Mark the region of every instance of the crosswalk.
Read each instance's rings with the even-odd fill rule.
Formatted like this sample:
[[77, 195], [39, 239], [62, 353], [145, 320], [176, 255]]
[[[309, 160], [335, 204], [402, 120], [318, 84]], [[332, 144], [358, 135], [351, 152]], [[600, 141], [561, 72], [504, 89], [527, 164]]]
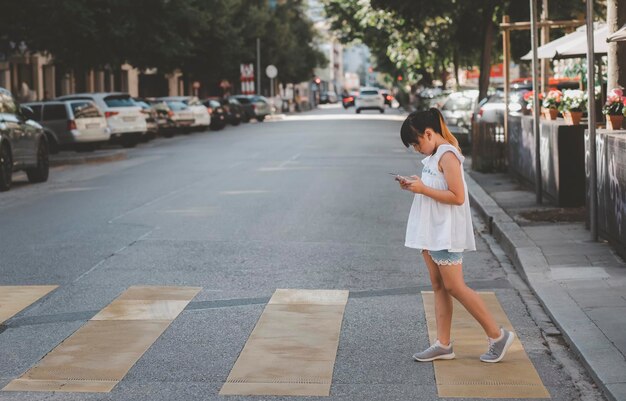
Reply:
[[[333, 290], [297, 290], [279, 289], [274, 292], [220, 390], [219, 395], [241, 395], [326, 396], [330, 395], [345, 309], [349, 306], [349, 291]], [[126, 290], [24, 373], [7, 384], [1, 391], [88, 392], [111, 392], [147, 350], [151, 347], [202, 289], [197, 287], [134, 286]], [[477, 356], [484, 351], [485, 343], [484, 333], [463, 308], [456, 303], [453, 325], [457, 360], [435, 362], [435, 378], [439, 397], [528, 398], [549, 398], [549, 394], [519, 340], [515, 342], [505, 360], [499, 364], [478, 363]], [[0, 287], [0, 324], [54, 290], [55, 286]], [[494, 293], [480, 293], [497, 319], [509, 329], [513, 328]], [[431, 342], [435, 340], [434, 306], [432, 293], [423, 290], [422, 295]]]

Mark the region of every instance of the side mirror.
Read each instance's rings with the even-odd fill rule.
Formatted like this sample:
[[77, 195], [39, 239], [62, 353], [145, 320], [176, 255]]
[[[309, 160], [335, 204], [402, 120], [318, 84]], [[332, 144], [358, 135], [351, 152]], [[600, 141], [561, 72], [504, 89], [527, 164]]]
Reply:
[[33, 110], [30, 107], [21, 105], [20, 108], [21, 115], [23, 116], [25, 120], [35, 120], [35, 114]]

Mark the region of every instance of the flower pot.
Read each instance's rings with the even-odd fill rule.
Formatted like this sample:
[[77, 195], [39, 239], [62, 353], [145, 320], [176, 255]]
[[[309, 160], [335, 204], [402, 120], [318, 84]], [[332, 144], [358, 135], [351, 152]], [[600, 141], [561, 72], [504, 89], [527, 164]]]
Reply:
[[582, 118], [582, 114], [584, 114], [580, 111], [566, 111], [562, 114], [564, 114], [564, 118], [567, 124], [570, 125], [579, 125]]
[[544, 117], [549, 120], [556, 120], [558, 115], [558, 110], [553, 108], [546, 108], [542, 109]]
[[607, 115], [607, 129], [612, 130], [620, 130], [622, 127], [622, 125], [624, 117], [623, 115]]

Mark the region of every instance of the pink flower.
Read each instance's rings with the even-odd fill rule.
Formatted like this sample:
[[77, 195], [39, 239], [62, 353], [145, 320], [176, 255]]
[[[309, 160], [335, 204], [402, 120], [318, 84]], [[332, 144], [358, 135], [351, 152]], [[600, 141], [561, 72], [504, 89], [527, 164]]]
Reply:
[[616, 88], [611, 91], [611, 92], [616, 94], [617, 96], [621, 98], [623, 96], [623, 92], [621, 88]]

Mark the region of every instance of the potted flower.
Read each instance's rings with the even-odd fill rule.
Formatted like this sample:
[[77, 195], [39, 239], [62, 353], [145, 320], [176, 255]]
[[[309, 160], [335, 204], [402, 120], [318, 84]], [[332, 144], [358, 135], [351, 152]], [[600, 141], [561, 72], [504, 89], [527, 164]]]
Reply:
[[[527, 103], [526, 106], [526, 111], [528, 111], [524, 114], [532, 114], [533, 105], [533, 101], [534, 91], [531, 90], [526, 92], [523, 96], [524, 101]], [[544, 93], [539, 93], [538, 98], [539, 96], [539, 101], [542, 102], [544, 98]]]
[[623, 96], [623, 91], [619, 88], [615, 88], [608, 93], [606, 102], [602, 109], [602, 113], [606, 115], [607, 125], [607, 129], [614, 130], [621, 129], [625, 110], [624, 103], [625, 99]]
[[545, 97], [542, 104], [544, 109], [543, 113], [546, 118], [552, 120], [556, 120], [558, 113], [559, 108], [562, 101], [562, 91], [555, 89], [551, 89]]
[[578, 90], [566, 90], [563, 94], [561, 105], [561, 110], [567, 123], [570, 125], [579, 125], [583, 112], [587, 106], [587, 98], [585, 92]]

